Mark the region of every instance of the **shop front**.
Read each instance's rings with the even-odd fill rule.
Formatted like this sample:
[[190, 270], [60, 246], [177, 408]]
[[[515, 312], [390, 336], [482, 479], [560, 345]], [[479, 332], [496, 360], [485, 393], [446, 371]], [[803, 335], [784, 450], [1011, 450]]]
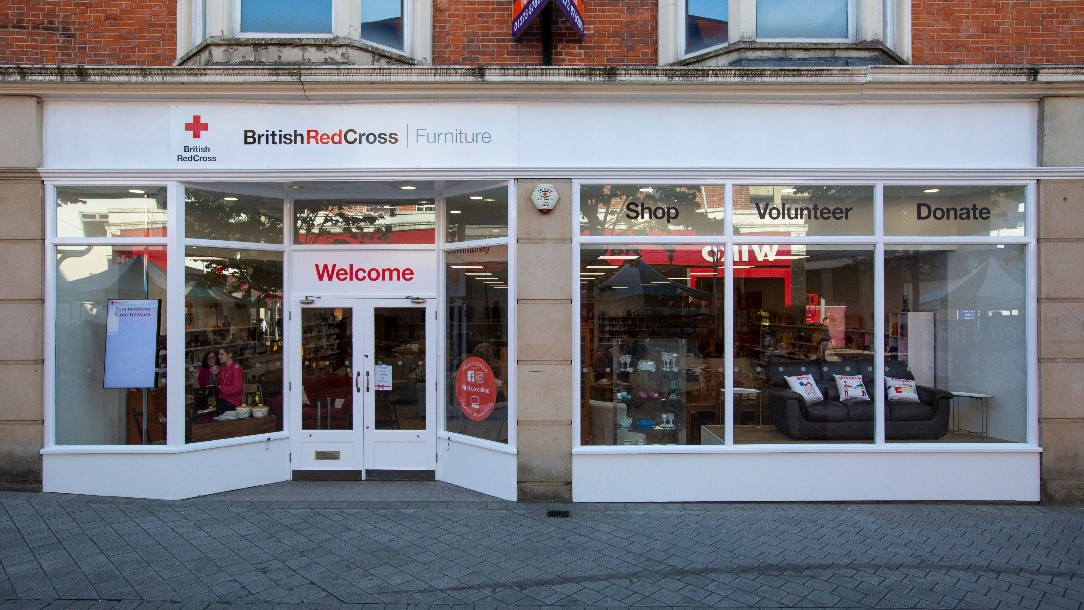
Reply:
[[[1030, 102], [783, 104], [737, 102], [573, 104], [564, 102], [440, 103], [421, 104], [279, 104], [51, 101], [44, 109], [47, 248], [46, 367], [44, 488], [50, 491], [176, 499], [295, 478], [442, 480], [507, 499], [525, 498], [525, 481], [569, 487], [575, 501], [844, 500], [1038, 500], [1039, 458], [1036, 334], [1037, 105]], [[115, 340], [131, 329], [116, 304], [158, 310], [149, 360]], [[148, 372], [150, 381], [102, 383], [116, 371]], [[536, 186], [564, 193], [556, 205], [531, 202]]]

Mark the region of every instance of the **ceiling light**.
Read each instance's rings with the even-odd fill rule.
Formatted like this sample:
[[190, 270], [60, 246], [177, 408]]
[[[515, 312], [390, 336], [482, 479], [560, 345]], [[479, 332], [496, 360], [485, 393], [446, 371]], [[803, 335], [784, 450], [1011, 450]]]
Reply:
[[940, 189], [938, 188], [928, 188], [930, 189], [926, 189], [922, 192], [927, 193], [936, 193], [940, 191]]
[[223, 201], [238, 201], [238, 198], [236, 197], [225, 197], [224, 196]]
[[493, 198], [486, 198], [482, 200], [485, 202], [493, 202], [497, 201]]
[[796, 192], [796, 189], [792, 188], [786, 188], [788, 189], [783, 189], [782, 188], [781, 193], [788, 194], [792, 194]]
[[584, 268], [591, 269], [607, 269], [611, 270], [619, 268], [618, 266], [614, 265], [588, 265]]
[[599, 259], [604, 260], [632, 260], [640, 258], [638, 255], [603, 255], [598, 257]]
[[494, 275], [490, 272], [468, 272], [464, 275], [471, 276], [492, 276]]
[[407, 185], [402, 185], [404, 186], [400, 186], [401, 190], [416, 190], [417, 186]]
[[451, 268], [456, 269], [483, 269], [486, 268], [482, 265], [450, 265]]
[[628, 289], [628, 286], [618, 286], [614, 285], [616, 286], [611, 286], [612, 289]]
[[717, 274], [714, 272], [690, 272], [689, 275], [692, 276], [714, 276]]
[[145, 190], [135, 189], [129, 189], [128, 192], [135, 194], [145, 194]]
[[290, 188], [294, 190], [300, 190], [304, 188], [302, 185], [291, 185]]
[[460, 214], [463, 212], [460, 210], [449, 210], [449, 213], [452, 214]]
[[639, 192], [644, 193], [653, 193], [654, 189], [650, 187], [644, 187], [639, 189]]
[[603, 272], [581, 272], [580, 276], [601, 276], [606, 274]]
[[472, 200], [483, 200], [483, 197], [481, 196], [470, 196], [469, 198]]

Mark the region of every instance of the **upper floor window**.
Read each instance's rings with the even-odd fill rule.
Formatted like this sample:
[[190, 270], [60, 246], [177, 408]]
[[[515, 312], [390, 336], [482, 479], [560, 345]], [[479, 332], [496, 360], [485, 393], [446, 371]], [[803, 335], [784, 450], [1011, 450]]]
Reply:
[[403, 28], [404, 18], [403, 0], [365, 0], [362, 6], [360, 35], [363, 40], [399, 50], [404, 50], [404, 32]]
[[[264, 63], [388, 65], [429, 62], [432, 54], [432, 0], [241, 0], [181, 0], [178, 11], [178, 52], [180, 65], [212, 65], [224, 63]], [[275, 38], [283, 39], [283, 45], [275, 45]]]
[[332, 34], [332, 0], [309, 0], [300, 3], [293, 0], [241, 0], [240, 13], [240, 33], [305, 34]]
[[756, 36], [758, 40], [769, 39], [850, 39], [849, 0], [756, 0]]
[[[868, 54], [873, 63], [897, 63], [909, 55], [908, 20], [900, 17], [909, 14], [911, 0], [680, 0], [676, 3], [660, 0], [660, 65], [695, 56], [694, 63], [713, 66], [740, 65], [803, 65], [802, 61], [818, 61], [832, 57], [836, 63], [827, 65], [862, 65]], [[852, 44], [876, 42], [883, 46]], [[773, 45], [750, 45], [759, 42], [777, 43]], [[791, 62], [774, 62], [781, 57]]]
[[686, 33], [686, 52], [691, 53], [728, 43], [729, 33], [729, 0], [687, 0], [686, 5], [685, 23]]

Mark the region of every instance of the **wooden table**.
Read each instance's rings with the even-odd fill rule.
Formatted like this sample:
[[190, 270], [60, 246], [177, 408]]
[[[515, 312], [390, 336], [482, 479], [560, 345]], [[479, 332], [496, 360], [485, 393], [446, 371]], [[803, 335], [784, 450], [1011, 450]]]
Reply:
[[190, 424], [187, 438], [187, 442], [200, 442], [260, 434], [270, 433], [278, 431], [278, 424], [276, 416], [270, 414], [262, 418], [256, 418], [250, 417], [243, 419]]

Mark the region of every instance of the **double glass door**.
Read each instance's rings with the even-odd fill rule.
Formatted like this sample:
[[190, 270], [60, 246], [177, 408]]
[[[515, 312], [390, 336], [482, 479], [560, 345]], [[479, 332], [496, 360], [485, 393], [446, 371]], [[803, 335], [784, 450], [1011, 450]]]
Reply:
[[393, 478], [399, 473], [435, 470], [435, 386], [430, 374], [435, 353], [429, 339], [435, 337], [434, 306], [429, 302], [415, 304], [403, 299], [372, 299], [320, 298], [313, 304], [300, 306], [300, 331], [302, 350], [293, 384], [294, 422], [299, 422], [300, 430], [296, 430], [292, 462], [294, 470], [339, 470], [364, 471], [366, 478]]

